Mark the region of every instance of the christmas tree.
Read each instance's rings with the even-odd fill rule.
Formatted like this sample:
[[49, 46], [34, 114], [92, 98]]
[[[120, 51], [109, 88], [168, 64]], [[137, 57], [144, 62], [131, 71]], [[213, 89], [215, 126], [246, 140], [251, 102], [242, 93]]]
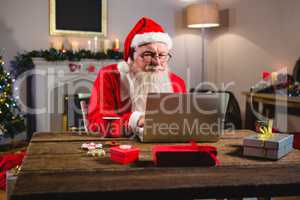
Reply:
[[25, 130], [25, 126], [24, 119], [21, 115], [15, 99], [13, 96], [13, 87], [14, 79], [12, 78], [10, 73], [4, 70], [4, 60], [3, 62], [1, 55], [0, 57], [0, 135], [4, 135], [5, 137], [9, 137], [13, 138], [16, 134], [20, 133]]

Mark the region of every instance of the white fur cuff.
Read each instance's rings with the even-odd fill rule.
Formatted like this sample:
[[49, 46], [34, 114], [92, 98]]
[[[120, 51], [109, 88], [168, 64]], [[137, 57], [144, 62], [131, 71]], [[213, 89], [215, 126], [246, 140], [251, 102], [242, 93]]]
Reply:
[[137, 125], [139, 118], [144, 114], [141, 112], [136, 111], [132, 113], [129, 119], [129, 123], [128, 121], [129, 126], [132, 130], [135, 134], [136, 132], [137, 127], [138, 123]]

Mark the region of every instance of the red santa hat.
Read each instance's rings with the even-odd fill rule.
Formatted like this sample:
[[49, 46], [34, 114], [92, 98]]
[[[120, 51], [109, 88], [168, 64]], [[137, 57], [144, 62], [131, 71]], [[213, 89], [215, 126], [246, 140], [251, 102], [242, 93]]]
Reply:
[[142, 44], [153, 42], [161, 42], [165, 43], [168, 47], [170, 50], [172, 47], [172, 40], [169, 35], [165, 32], [161, 25], [160, 25], [153, 20], [149, 18], [145, 17], [142, 17], [137, 23], [130, 32], [127, 37], [125, 41], [124, 48], [124, 60], [127, 61], [129, 57], [130, 52], [130, 48], [135, 47]]

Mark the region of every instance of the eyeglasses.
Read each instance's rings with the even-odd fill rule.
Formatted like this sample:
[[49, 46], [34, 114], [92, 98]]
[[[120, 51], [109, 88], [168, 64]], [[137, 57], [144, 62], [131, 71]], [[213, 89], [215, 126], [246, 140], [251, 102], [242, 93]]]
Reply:
[[152, 52], [146, 52], [141, 55], [139, 56], [146, 62], [151, 62], [151, 61], [156, 59], [158, 58], [160, 62], [169, 62], [172, 57], [172, 55], [170, 53], [166, 54], [161, 54], [157, 55], [156, 53]]

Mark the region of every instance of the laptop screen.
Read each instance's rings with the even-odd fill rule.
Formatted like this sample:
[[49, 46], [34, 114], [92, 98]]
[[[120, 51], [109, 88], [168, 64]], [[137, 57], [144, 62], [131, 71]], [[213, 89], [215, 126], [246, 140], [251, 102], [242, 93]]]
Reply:
[[192, 140], [202, 142], [208, 142], [217, 141], [222, 134], [224, 129], [224, 120], [229, 97], [229, 95], [225, 93], [214, 93], [210, 94], [188, 93], [183, 94], [173, 93], [150, 93], [147, 98], [147, 103], [145, 117], [145, 124], [144, 129], [140, 137], [142, 142], [187, 142]]

